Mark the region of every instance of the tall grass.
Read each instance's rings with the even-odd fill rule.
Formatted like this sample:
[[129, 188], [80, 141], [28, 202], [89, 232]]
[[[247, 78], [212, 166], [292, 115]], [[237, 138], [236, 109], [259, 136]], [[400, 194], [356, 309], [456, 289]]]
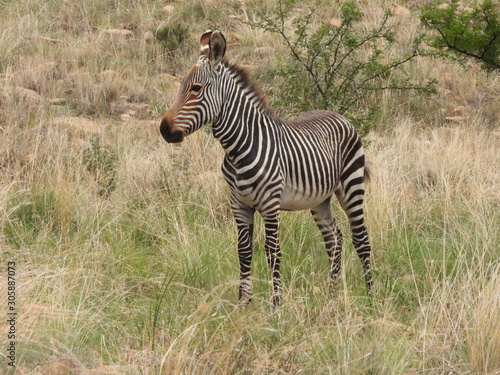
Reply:
[[[381, 98], [384, 122], [369, 134], [366, 148], [374, 174], [368, 186], [366, 209], [373, 250], [375, 296], [366, 297], [360, 263], [349, 242], [350, 232], [342, 211], [335, 206], [336, 217], [346, 238], [342, 272], [334, 297], [328, 291], [328, 258], [309, 212], [283, 213], [282, 225], [284, 304], [276, 310], [270, 305], [270, 278], [263, 250], [264, 235], [261, 220], [257, 220], [254, 266], [255, 298], [246, 310], [237, 306], [238, 267], [236, 230], [229, 207], [227, 188], [219, 170], [223, 153], [211, 134], [201, 129], [180, 146], [166, 145], [158, 134], [158, 119], [176, 91], [175, 80], [162, 80], [164, 72], [179, 75], [196, 60], [196, 50], [183, 46], [177, 54], [167, 54], [159, 44], [147, 42], [141, 35], [164, 22], [165, 15], [154, 2], [138, 1], [41, 3], [27, 0], [2, 4], [0, 42], [0, 90], [0, 119], [0, 259], [4, 270], [8, 260], [17, 262], [17, 373], [50, 374], [50, 365], [69, 359], [75, 373], [159, 374], [438, 374], [500, 374], [500, 252], [500, 137], [497, 124], [498, 76], [435, 61], [422, 61], [412, 68], [417, 75], [433, 70], [443, 76], [441, 93], [431, 102], [414, 103], [410, 98], [387, 96]], [[173, 4], [182, 15], [194, 8], [191, 17], [198, 22], [189, 36], [194, 42], [206, 27], [201, 20], [220, 24], [227, 33], [238, 32], [239, 18], [217, 19], [219, 5], [223, 15], [252, 16], [244, 4], [189, 2]], [[232, 54], [248, 62], [256, 56], [251, 49], [263, 42], [252, 40], [257, 35], [241, 24], [241, 40], [230, 46]], [[149, 105], [150, 111], [122, 121], [114, 109], [123, 102]], [[130, 40], [103, 41], [99, 36], [105, 28], [129, 27], [135, 34]], [[38, 105], [11, 94], [14, 85], [34, 89], [42, 96]], [[467, 105], [467, 119], [460, 124], [443, 122], [456, 105]], [[80, 116], [95, 122], [88, 127], [66, 119]], [[66, 105], [51, 106], [49, 98], [65, 96]], [[59, 69], [37, 68], [40, 63], [54, 61]], [[1, 356], [0, 373], [12, 373]], [[0, 322], [0, 337], [7, 337], [6, 321]], [[112, 81], [100, 75], [107, 70], [115, 70]], [[104, 195], [101, 190], [112, 180], [114, 186]], [[0, 290], [6, 291], [5, 273], [0, 279]], [[260, 56], [258, 64], [273, 64]], [[65, 42], [49, 42], [38, 35]], [[270, 4], [258, 2], [263, 10]]]

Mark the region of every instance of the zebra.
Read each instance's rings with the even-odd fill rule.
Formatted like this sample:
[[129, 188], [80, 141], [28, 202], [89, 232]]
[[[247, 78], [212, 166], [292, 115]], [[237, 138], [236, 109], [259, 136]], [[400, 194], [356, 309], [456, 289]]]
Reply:
[[182, 80], [177, 97], [161, 119], [160, 133], [168, 143], [177, 143], [206, 124], [211, 123], [213, 135], [219, 140], [225, 152], [221, 170], [230, 189], [230, 200], [238, 234], [238, 254], [240, 269], [239, 302], [246, 306], [252, 299], [251, 265], [253, 250], [254, 212], [258, 211], [263, 219], [265, 231], [265, 253], [272, 276], [272, 303], [279, 306], [282, 298], [280, 270], [281, 249], [279, 243], [279, 231], [280, 211], [288, 211], [309, 209], [323, 237], [330, 263], [330, 288], [332, 289], [340, 270], [343, 238], [332, 213], [332, 198], [335, 194], [349, 220], [353, 244], [362, 263], [366, 287], [370, 295], [373, 285], [370, 261], [371, 248], [364, 220], [363, 203], [365, 190], [364, 183], [368, 175], [362, 143], [358, 134], [350, 122], [340, 114], [324, 110], [315, 110], [303, 114], [293, 121], [287, 121], [277, 116], [268, 106], [260, 90], [254, 85], [245, 69], [225, 58], [226, 40], [221, 32], [208, 30], [200, 38], [200, 58]]

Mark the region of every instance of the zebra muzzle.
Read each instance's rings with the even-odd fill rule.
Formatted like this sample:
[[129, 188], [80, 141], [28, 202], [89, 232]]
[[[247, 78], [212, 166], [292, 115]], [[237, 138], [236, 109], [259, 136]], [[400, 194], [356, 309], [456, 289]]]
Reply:
[[179, 143], [183, 141], [185, 135], [185, 131], [180, 129], [172, 128], [172, 127], [169, 121], [165, 118], [163, 118], [160, 124], [160, 132], [164, 139], [169, 143]]

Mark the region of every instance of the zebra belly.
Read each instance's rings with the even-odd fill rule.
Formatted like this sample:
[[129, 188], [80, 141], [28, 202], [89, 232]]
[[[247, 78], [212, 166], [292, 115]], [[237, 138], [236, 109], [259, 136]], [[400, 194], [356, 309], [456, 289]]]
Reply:
[[310, 197], [312, 196], [307, 196], [298, 191], [290, 189], [285, 189], [282, 194], [280, 202], [280, 209], [286, 211], [290, 211], [310, 209], [317, 206], [323, 202], [333, 194], [333, 192], [326, 194]]

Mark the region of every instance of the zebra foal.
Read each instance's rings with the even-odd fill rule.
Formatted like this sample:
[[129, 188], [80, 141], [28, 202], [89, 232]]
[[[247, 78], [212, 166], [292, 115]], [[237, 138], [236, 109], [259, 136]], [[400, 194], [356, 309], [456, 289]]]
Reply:
[[239, 299], [242, 304], [248, 304], [252, 298], [251, 265], [253, 250], [252, 242], [255, 210], [262, 215], [265, 228], [265, 251], [272, 274], [273, 288], [273, 302], [276, 306], [281, 300], [279, 226], [280, 210], [297, 210], [310, 209], [316, 223], [322, 234], [330, 262], [332, 285], [341, 269], [342, 235], [332, 214], [331, 205], [332, 196], [336, 195], [349, 220], [352, 233], [353, 244], [361, 260], [368, 292], [372, 286], [370, 259], [371, 250], [363, 215], [364, 182], [367, 172], [362, 144], [353, 126], [341, 115], [328, 111], [313, 111], [305, 113], [293, 121], [286, 121], [275, 115], [266, 105], [261, 94], [250, 81], [245, 71], [225, 58], [226, 44], [224, 36], [218, 31], [207, 31], [202, 35], [199, 59], [183, 79], [177, 98], [161, 119], [160, 131], [165, 140], [170, 143], [182, 142], [185, 137], [206, 124], [212, 123], [213, 134], [220, 142], [225, 152], [222, 171], [231, 191], [231, 205], [238, 231], [238, 252], [240, 267]]

